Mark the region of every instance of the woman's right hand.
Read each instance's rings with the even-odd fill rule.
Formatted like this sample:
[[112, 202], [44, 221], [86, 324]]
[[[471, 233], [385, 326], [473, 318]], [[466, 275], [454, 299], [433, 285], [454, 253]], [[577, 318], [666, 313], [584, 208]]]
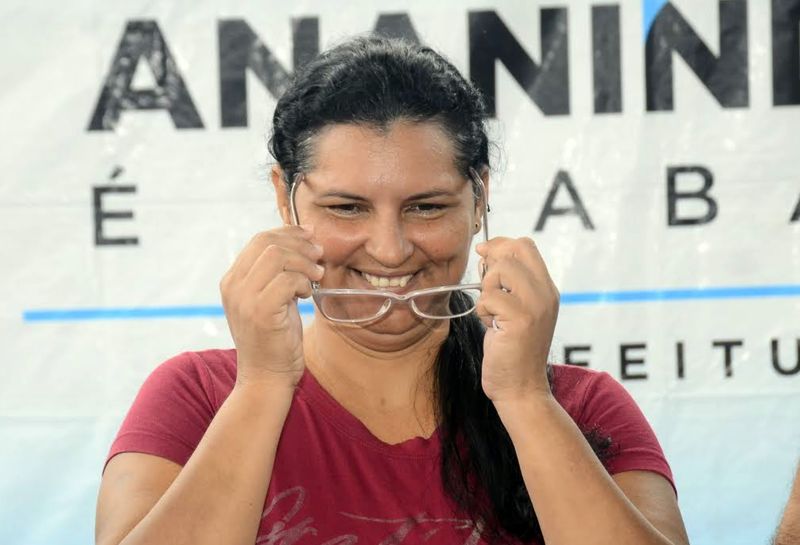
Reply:
[[317, 262], [322, 255], [322, 248], [312, 242], [312, 231], [304, 227], [285, 226], [259, 233], [253, 237], [221, 280], [220, 287], [225, 314], [237, 351], [237, 385], [255, 382], [268, 382], [273, 384], [295, 386], [302, 375], [305, 365], [302, 344], [302, 323], [297, 306], [297, 298], [311, 297], [311, 281], [320, 281], [325, 271]]

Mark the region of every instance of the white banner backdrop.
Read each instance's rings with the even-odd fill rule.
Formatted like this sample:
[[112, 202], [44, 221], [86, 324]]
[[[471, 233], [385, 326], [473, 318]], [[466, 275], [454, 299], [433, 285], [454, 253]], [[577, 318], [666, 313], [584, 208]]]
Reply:
[[766, 544], [778, 521], [800, 449], [800, 137], [800, 0], [650, 0], [529, 2], [350, 2], [346, 8], [322, 1], [294, 3], [210, 2], [30, 2], [7, 0], [1, 8], [3, 145], [0, 149], [0, 319], [2, 323], [0, 401], [0, 542], [31, 545], [92, 543], [96, 492], [107, 448], [140, 383], [159, 362], [183, 350], [232, 346], [219, 302], [217, 282], [252, 234], [279, 224], [267, 175], [266, 133], [276, 99], [295, 63], [351, 35], [373, 30], [415, 36], [446, 54], [486, 92], [496, 112], [489, 125], [498, 145], [491, 198], [493, 235], [534, 236], [563, 296], [552, 359], [609, 371], [632, 392], [655, 428], [673, 468], [692, 544]]

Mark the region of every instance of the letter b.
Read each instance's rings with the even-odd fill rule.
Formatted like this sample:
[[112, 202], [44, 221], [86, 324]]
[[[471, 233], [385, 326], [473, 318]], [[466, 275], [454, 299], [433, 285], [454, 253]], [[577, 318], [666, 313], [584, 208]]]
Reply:
[[[718, 212], [717, 201], [708, 194], [713, 184], [713, 175], [707, 168], [695, 165], [691, 166], [668, 167], [667, 174], [668, 226], [689, 225], [700, 225], [710, 223], [716, 216]], [[679, 200], [700, 200], [706, 205], [706, 211], [704, 215], [695, 216], [678, 214], [677, 205]], [[702, 176], [703, 184], [701, 189], [693, 191], [679, 191], [677, 187], [678, 177], [682, 174], [693, 174]]]

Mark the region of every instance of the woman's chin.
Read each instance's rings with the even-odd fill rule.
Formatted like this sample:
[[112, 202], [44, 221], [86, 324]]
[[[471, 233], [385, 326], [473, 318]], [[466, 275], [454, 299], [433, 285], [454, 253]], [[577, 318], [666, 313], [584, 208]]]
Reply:
[[427, 320], [417, 316], [410, 308], [394, 307], [385, 315], [375, 320], [358, 324], [347, 324], [343, 329], [357, 336], [366, 335], [395, 336], [399, 338], [409, 335], [414, 336], [437, 326], [441, 324], [442, 320]]

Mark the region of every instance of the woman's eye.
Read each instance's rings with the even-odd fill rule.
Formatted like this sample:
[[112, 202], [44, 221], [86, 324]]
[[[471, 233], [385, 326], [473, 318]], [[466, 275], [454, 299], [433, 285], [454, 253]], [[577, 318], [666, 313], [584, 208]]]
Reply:
[[442, 211], [446, 208], [446, 205], [434, 203], [420, 203], [409, 206], [409, 211], [416, 214], [427, 215], [431, 215], [436, 214]]
[[354, 215], [359, 213], [363, 211], [363, 207], [361, 205], [354, 203], [346, 203], [342, 204], [332, 205], [327, 206], [328, 209], [336, 214], [341, 215]]

